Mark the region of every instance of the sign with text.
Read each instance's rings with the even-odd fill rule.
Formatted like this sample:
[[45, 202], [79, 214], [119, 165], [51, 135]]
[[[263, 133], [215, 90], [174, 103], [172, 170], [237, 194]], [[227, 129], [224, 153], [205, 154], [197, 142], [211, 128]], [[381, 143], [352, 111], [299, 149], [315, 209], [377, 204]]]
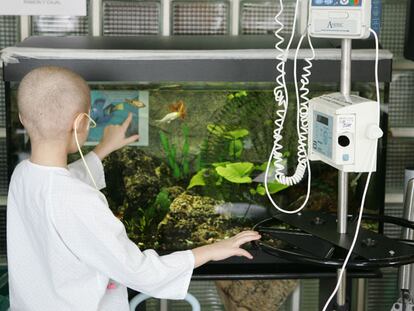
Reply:
[[58, 15], [81, 16], [86, 16], [86, 0], [0, 0], [0, 15]]

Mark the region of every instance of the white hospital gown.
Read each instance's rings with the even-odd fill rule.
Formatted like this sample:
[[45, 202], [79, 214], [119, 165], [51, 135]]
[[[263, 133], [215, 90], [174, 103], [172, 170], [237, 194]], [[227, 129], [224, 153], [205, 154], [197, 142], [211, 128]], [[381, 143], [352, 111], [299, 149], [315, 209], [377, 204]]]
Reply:
[[[66, 168], [39, 166], [26, 159], [16, 167], [12, 177], [8, 199], [7, 224], [7, 241], [11, 311], [129, 311], [126, 286], [157, 298], [182, 299], [186, 295], [194, 266], [194, 257], [191, 251], [176, 252], [165, 256], [159, 256], [152, 250], [141, 252], [135, 244], [128, 239], [123, 225], [112, 213], [103, 194], [93, 188], [82, 162], [78, 161]], [[99, 187], [103, 188], [105, 184], [104, 172], [101, 161], [92, 151], [85, 157]], [[115, 289], [107, 289], [108, 284], [112, 279], [115, 283]]]

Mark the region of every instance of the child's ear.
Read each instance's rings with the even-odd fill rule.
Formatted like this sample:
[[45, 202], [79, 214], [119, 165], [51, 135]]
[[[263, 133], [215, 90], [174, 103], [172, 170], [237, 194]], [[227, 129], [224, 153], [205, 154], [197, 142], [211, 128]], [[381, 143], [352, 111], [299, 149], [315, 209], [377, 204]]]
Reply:
[[72, 124], [72, 130], [74, 133], [75, 129], [78, 130], [79, 130], [79, 122], [78, 117], [76, 117]]
[[19, 112], [18, 116], [20, 121], [23, 126], [24, 126], [23, 118]]
[[[86, 113], [83, 113], [78, 115], [78, 116], [74, 121], [72, 125], [72, 128], [71, 135], [78, 135], [78, 139], [83, 143], [85, 140], [88, 134], [89, 128], [89, 120], [87, 117]], [[75, 130], [76, 127], [76, 132]]]
[[73, 122], [72, 127], [72, 131], [74, 132], [76, 128], [77, 132], [81, 132], [84, 131], [85, 127], [85, 123], [84, 121], [83, 114], [79, 114], [75, 119]]

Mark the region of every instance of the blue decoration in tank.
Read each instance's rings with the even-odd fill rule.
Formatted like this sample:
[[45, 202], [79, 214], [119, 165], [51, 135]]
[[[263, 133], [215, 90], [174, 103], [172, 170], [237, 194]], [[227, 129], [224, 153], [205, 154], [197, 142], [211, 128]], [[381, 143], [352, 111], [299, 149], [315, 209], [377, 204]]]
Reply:
[[148, 145], [148, 92], [136, 91], [117, 91], [107, 90], [103, 91], [99, 90], [91, 90], [91, 117], [96, 123], [96, 127], [90, 129], [88, 138], [87, 140], [88, 144], [95, 144], [99, 142], [103, 134], [104, 128], [109, 125], [119, 125], [126, 119], [129, 113], [131, 113], [133, 117], [130, 125], [127, 131], [127, 137], [138, 133], [140, 136], [140, 140], [136, 145]]

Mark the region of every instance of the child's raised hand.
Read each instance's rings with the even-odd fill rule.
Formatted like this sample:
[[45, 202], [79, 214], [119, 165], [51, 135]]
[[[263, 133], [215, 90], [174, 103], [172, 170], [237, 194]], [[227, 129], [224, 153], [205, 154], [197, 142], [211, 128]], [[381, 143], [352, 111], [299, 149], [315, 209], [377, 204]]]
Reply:
[[101, 160], [112, 152], [138, 140], [139, 135], [133, 135], [129, 137], [126, 137], [126, 132], [132, 120], [132, 115], [130, 112], [128, 116], [125, 120], [121, 125], [108, 125], [104, 130], [103, 136], [99, 144], [95, 147], [94, 151]]
[[214, 261], [224, 260], [225, 259], [234, 256], [243, 256], [247, 258], [252, 259], [252, 255], [241, 247], [245, 243], [260, 239], [261, 237], [258, 232], [254, 231], [244, 231], [228, 239], [209, 245], [193, 249], [193, 253], [195, 258], [195, 268], [211, 260]]

